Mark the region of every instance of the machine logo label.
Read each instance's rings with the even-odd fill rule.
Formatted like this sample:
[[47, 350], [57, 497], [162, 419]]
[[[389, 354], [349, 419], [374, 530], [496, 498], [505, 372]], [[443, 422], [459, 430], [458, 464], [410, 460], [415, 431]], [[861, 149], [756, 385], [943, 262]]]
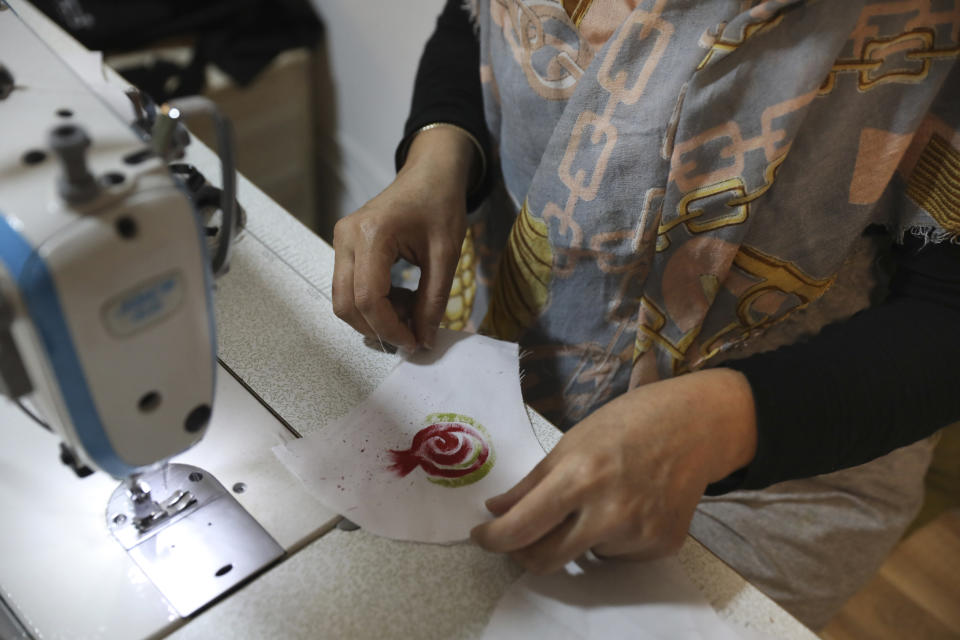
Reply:
[[180, 271], [172, 271], [158, 277], [150, 279], [112, 298], [104, 305], [102, 314], [104, 323], [112, 335], [119, 337], [130, 336], [174, 313], [184, 298], [184, 281]]

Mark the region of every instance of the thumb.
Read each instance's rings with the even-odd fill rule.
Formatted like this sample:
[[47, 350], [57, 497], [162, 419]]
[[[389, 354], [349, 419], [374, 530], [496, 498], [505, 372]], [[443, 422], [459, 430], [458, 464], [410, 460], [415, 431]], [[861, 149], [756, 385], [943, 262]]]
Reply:
[[459, 252], [446, 245], [432, 250], [426, 264], [421, 266], [422, 271], [413, 314], [415, 335], [419, 344], [427, 348], [432, 348], [437, 330], [445, 311], [455, 273]]

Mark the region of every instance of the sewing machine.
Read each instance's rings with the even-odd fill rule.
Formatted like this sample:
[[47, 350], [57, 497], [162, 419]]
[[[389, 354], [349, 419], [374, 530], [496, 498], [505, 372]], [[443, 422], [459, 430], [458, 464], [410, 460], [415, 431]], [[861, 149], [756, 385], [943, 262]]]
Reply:
[[[217, 369], [212, 280], [227, 271], [232, 243], [239, 228], [229, 123], [206, 101], [195, 99], [159, 110], [135, 89], [127, 89], [126, 113], [116, 111], [105, 92], [120, 89], [88, 86], [10, 10], [0, 13], [0, 185], [0, 388], [28, 417], [60, 438], [60, 459], [82, 478], [97, 469], [122, 481], [104, 508], [107, 529], [180, 615], [187, 616], [282, 556], [284, 551], [208, 470], [168, 461], [199, 443], [211, 422]], [[193, 167], [170, 163], [180, 156], [190, 136], [179, 122], [183, 110], [207, 111], [218, 125], [224, 189], [215, 189]]]

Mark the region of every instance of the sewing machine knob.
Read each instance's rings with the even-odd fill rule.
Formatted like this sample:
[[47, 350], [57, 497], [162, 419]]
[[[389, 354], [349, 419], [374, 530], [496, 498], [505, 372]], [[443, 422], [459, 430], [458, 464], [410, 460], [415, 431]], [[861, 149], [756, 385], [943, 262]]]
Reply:
[[72, 204], [79, 204], [91, 200], [99, 194], [99, 187], [94, 177], [88, 169], [86, 158], [86, 151], [90, 144], [90, 139], [82, 128], [73, 124], [64, 124], [53, 129], [49, 136], [50, 146], [60, 159], [63, 171], [59, 178], [57, 184], [60, 195], [68, 202]]

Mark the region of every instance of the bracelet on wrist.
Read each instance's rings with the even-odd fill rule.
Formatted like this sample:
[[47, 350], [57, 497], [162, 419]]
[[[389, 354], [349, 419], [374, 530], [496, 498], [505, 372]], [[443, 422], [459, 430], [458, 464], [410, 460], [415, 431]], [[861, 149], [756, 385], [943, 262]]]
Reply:
[[479, 157], [479, 171], [467, 191], [467, 197], [471, 196], [481, 188], [485, 179], [487, 168], [487, 159], [483, 148], [479, 141], [474, 135], [464, 128], [456, 124], [445, 122], [434, 122], [423, 126], [413, 132], [406, 141], [400, 153], [401, 165], [405, 162], [407, 153], [414, 139], [422, 132], [438, 128], [452, 128], [464, 134], [472, 143]]

